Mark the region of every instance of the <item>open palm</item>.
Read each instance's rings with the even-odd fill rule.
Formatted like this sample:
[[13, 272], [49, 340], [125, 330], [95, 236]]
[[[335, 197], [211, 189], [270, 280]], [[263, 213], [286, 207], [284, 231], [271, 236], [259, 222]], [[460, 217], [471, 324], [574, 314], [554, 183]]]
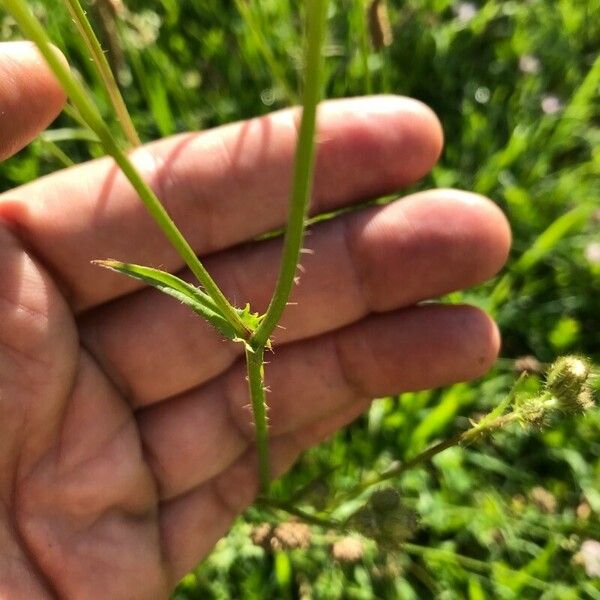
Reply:
[[[15, 598], [165, 598], [181, 576], [198, 562], [226, 531], [232, 519], [252, 501], [257, 490], [252, 424], [240, 348], [225, 341], [199, 318], [165, 296], [89, 264], [92, 259], [114, 258], [180, 272], [182, 264], [145, 212], [131, 187], [110, 160], [102, 159], [39, 180], [0, 196], [0, 527], [0, 594]], [[409, 196], [389, 205], [351, 212], [312, 227], [302, 261], [305, 270], [276, 337], [275, 355], [267, 371], [274, 470], [284, 472], [300, 452], [359, 415], [373, 396], [436, 386], [478, 376], [495, 360], [499, 338], [492, 322], [476, 308], [419, 302], [481, 281], [493, 275], [505, 261], [510, 236], [504, 217], [490, 201], [462, 191], [440, 190]], [[138, 149], [132, 157], [229, 298], [240, 307], [249, 301], [255, 311], [266, 308], [278, 268], [280, 240], [252, 242], [258, 235], [283, 226], [296, 133], [297, 111], [287, 111], [199, 134], [185, 134]], [[317, 168], [312, 213], [344, 208], [399, 189], [427, 174], [441, 152], [442, 134], [435, 116], [422, 104], [396, 96], [326, 102], [320, 111]], [[12, 85], [0, 87], [0, 110], [5, 120], [0, 153], [5, 159], [45, 127], [59, 111], [65, 98], [31, 46], [24, 44], [0, 45], [0, 73]]]

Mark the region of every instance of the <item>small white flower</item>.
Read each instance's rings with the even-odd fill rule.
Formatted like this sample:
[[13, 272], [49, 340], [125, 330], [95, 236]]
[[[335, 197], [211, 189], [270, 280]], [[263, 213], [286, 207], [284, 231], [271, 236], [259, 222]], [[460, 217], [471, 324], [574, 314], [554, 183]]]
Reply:
[[524, 55], [519, 58], [519, 68], [521, 72], [528, 74], [535, 74], [539, 72], [541, 67], [541, 64], [538, 58], [532, 55]]
[[457, 2], [453, 7], [453, 11], [457, 19], [461, 23], [466, 24], [472, 20], [476, 15], [478, 10], [475, 4], [471, 2]]
[[593, 264], [600, 264], [600, 243], [595, 242], [588, 245], [585, 250], [585, 256], [588, 261]]
[[584, 541], [579, 552], [579, 556], [587, 575], [592, 578], [600, 578], [600, 542], [589, 539]]
[[553, 95], [548, 95], [543, 97], [541, 104], [542, 111], [547, 114], [555, 114], [561, 111], [563, 107], [562, 103], [558, 97]]

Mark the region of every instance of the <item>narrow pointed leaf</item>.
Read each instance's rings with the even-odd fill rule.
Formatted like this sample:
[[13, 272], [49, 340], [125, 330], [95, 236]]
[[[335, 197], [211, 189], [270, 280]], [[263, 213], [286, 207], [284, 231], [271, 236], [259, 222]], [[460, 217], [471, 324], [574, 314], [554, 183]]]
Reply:
[[223, 316], [212, 299], [198, 288], [167, 272], [152, 268], [113, 260], [97, 260], [93, 263], [141, 281], [180, 301], [205, 319], [227, 338], [232, 340], [237, 337], [236, 331]]

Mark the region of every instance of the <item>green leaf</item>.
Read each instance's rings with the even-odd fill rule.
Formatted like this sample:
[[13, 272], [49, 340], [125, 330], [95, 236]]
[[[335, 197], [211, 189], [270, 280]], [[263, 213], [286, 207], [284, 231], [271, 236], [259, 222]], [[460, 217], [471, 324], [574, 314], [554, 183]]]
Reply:
[[227, 338], [232, 340], [236, 339], [237, 335], [234, 329], [222, 314], [210, 296], [203, 292], [198, 288], [171, 274], [157, 269], [113, 260], [97, 260], [92, 263], [144, 282], [156, 288], [162, 292], [180, 301], [205, 319]]
[[235, 309], [245, 327], [250, 331], [255, 331], [264, 317], [264, 315], [261, 315], [257, 312], [254, 313], [252, 312], [249, 304], [245, 304], [247, 305], [242, 309]]

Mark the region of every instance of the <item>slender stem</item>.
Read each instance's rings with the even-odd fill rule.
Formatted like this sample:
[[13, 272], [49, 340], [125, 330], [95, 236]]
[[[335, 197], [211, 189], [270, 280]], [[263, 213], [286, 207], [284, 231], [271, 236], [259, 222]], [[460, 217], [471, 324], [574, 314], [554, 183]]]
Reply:
[[[455, 445], [469, 443], [486, 432], [500, 428], [518, 419], [519, 413], [513, 412], [489, 421], [480, 427], [476, 426], [468, 430], [460, 432], [441, 442], [432, 446], [411, 459], [395, 466], [360, 483], [348, 490], [337, 498], [338, 504], [340, 500], [357, 497], [369, 488], [396, 477], [402, 474], [424, 462], [431, 460], [434, 456]], [[331, 527], [345, 528], [342, 522], [325, 519], [297, 509], [293, 503], [261, 497], [258, 500], [259, 504], [285, 511], [315, 524]]]
[[121, 168], [159, 227], [221, 311], [223, 315], [242, 338], [246, 338], [248, 333], [235, 309], [230, 304], [199, 260], [195, 253], [176, 226], [150, 187], [139, 174], [130, 159], [118, 146], [96, 107], [85, 89], [72, 75], [68, 67], [54, 50], [45, 31], [39, 22], [32, 14], [23, 0], [1, 0], [4, 4], [24, 33], [34, 41], [81, 116], [87, 124], [98, 136], [101, 143]]
[[526, 376], [526, 373], [521, 373], [504, 400], [492, 411], [470, 429], [457, 433], [449, 438], [434, 445], [407, 461], [398, 464], [356, 485], [341, 495], [341, 499], [358, 496], [372, 486], [379, 484], [396, 477], [431, 459], [438, 454], [451, 447], [462, 444], [469, 444], [485, 433], [498, 429], [520, 418], [519, 411], [504, 414], [506, 410], [514, 401], [520, 384]]
[[357, 496], [369, 488], [401, 475], [421, 464], [432, 459], [436, 455], [453, 446], [470, 443], [483, 434], [490, 431], [503, 427], [519, 418], [519, 414], [515, 412], [499, 417], [487, 423], [482, 427], [475, 426], [472, 428], [458, 433], [432, 446], [409, 460], [396, 465], [381, 473], [358, 484], [343, 495], [351, 497]]
[[340, 531], [345, 531], [346, 527], [344, 523], [336, 520], [325, 519], [305, 511], [299, 508], [295, 505], [291, 503], [263, 496], [260, 496], [255, 502], [258, 506], [262, 506], [274, 510], [280, 510], [297, 517], [308, 523], [325, 528], [334, 529]]
[[251, 348], [247, 345], [246, 350], [247, 373], [256, 433], [256, 441], [259, 463], [260, 492], [267, 495], [270, 482], [270, 466], [268, 442], [267, 403], [266, 405], [264, 382], [264, 347]]
[[24, 0], [1, 0], [21, 29], [38, 47], [46, 61], [84, 120], [98, 135], [101, 130], [105, 136], [110, 136], [110, 133], [97, 109], [84, 88], [72, 75], [69, 69], [60, 56], [53, 48], [45, 30], [37, 19], [33, 16]]
[[141, 145], [140, 139], [131, 118], [109, 64], [99, 42], [81, 5], [79, 0], [64, 0], [67, 7], [80, 34], [97, 67], [98, 73], [119, 122], [130, 145], [134, 147]]
[[292, 192], [290, 200], [290, 211], [284, 245], [281, 269], [274, 293], [266, 314], [248, 343], [246, 350], [248, 379], [256, 433], [256, 443], [258, 452], [260, 485], [263, 495], [268, 492], [270, 477], [270, 470], [268, 440], [267, 409], [264, 385], [264, 351], [269, 341], [270, 335], [280, 319], [287, 302], [294, 280], [304, 233], [305, 218], [312, 185], [312, 176], [314, 168], [316, 112], [321, 93], [322, 47], [325, 34], [325, 28], [328, 0], [309, 0], [307, 4], [308, 24], [306, 62], [306, 79], [303, 100], [303, 112], [296, 154]]
[[253, 338], [253, 343], [264, 346], [281, 317], [287, 303], [294, 281], [304, 235], [305, 220], [312, 187], [312, 176], [314, 169], [315, 149], [316, 109], [321, 96], [322, 86], [322, 48], [326, 30], [327, 0], [309, 0], [306, 5], [308, 20], [306, 64], [306, 78], [303, 95], [303, 110], [295, 162], [293, 182], [288, 221], [284, 242], [281, 268], [275, 290], [266, 314]]
[[78, 111], [76, 107], [70, 103], [68, 103], [63, 106], [63, 113], [73, 120], [83, 128], [89, 130], [93, 132], [86, 121], [82, 118]]

